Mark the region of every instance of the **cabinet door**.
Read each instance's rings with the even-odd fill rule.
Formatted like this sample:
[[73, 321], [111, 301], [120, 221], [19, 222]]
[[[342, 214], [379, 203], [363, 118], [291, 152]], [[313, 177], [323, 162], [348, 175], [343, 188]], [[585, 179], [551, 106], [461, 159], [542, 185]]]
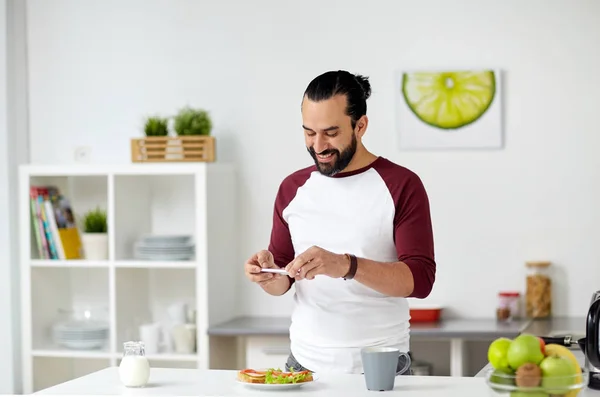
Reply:
[[246, 342], [246, 368], [262, 369], [267, 368], [279, 368], [283, 370], [288, 357], [290, 353], [290, 344], [289, 337], [269, 336], [261, 336], [259, 337], [247, 337]]

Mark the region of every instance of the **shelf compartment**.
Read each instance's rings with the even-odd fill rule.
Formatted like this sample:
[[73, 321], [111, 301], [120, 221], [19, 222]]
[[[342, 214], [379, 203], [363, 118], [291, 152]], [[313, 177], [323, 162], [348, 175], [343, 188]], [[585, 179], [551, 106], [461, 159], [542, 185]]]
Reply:
[[[30, 258], [34, 260], [38, 259], [55, 260], [61, 258], [57, 244], [61, 244], [66, 237], [60, 237], [57, 233], [64, 233], [68, 229], [75, 233], [81, 233], [81, 221], [86, 212], [96, 208], [107, 209], [108, 197], [108, 176], [29, 176], [28, 196], [30, 228]], [[48, 206], [43, 202], [51, 196], [56, 197], [55, 204], [52, 209], [52, 213], [48, 212]], [[60, 213], [60, 219], [64, 219], [68, 226], [57, 224], [56, 219]], [[64, 200], [58, 201], [58, 195], [62, 196]], [[52, 244], [52, 255], [47, 253], [50, 249]], [[49, 244], [49, 240], [54, 243]], [[55, 187], [54, 194], [52, 192]]]
[[153, 353], [149, 350], [145, 353], [152, 357], [173, 360], [174, 359], [187, 361], [194, 357], [196, 353], [180, 354], [175, 351], [170, 331], [173, 324], [169, 315], [169, 306], [183, 302], [187, 307], [187, 315], [193, 313], [196, 308], [196, 275], [194, 269], [131, 268], [116, 268], [116, 329], [117, 341], [116, 348], [120, 357], [122, 353], [124, 342], [132, 340], [141, 340], [139, 329], [142, 324], [159, 323], [161, 330], [161, 347], [157, 353]]
[[[146, 262], [154, 262], [153, 260], [137, 259], [134, 253], [134, 245], [145, 235], [186, 235], [191, 236], [191, 243], [195, 241], [196, 227], [195, 175], [115, 175], [115, 212], [114, 216], [115, 230], [115, 260], [133, 260]], [[188, 258], [173, 260], [182, 263], [195, 261], [195, 254]]]
[[31, 270], [31, 297], [32, 311], [31, 315], [32, 349], [40, 352], [56, 351], [65, 356], [66, 352], [71, 352], [73, 356], [90, 355], [95, 355], [100, 352], [107, 351], [110, 345], [110, 337], [103, 348], [86, 350], [72, 349], [57, 346], [53, 339], [52, 328], [56, 322], [66, 320], [67, 316], [60, 310], [76, 310], [80, 312], [88, 309], [92, 318], [97, 317], [108, 322], [109, 318], [109, 273], [107, 268], [67, 268], [35, 267]]

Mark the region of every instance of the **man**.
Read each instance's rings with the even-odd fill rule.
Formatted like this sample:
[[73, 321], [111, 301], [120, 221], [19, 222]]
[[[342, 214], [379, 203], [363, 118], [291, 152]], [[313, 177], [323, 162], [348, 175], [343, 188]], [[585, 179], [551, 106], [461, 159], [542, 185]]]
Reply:
[[[331, 71], [316, 77], [308, 86], [303, 97], [301, 109], [306, 146], [316, 165], [296, 171], [284, 179], [279, 188], [275, 202], [271, 239], [268, 248], [253, 255], [245, 265], [245, 275], [271, 295], [284, 295], [295, 282], [295, 303], [290, 330], [291, 352], [286, 367], [322, 372], [362, 373], [360, 348], [374, 346], [396, 347], [402, 352], [409, 352], [409, 312], [407, 297], [424, 298], [429, 295], [435, 280], [436, 267], [428, 198], [420, 178], [410, 170], [369, 152], [361, 142], [368, 125], [366, 100], [370, 97], [371, 89], [367, 78], [344, 71]], [[263, 273], [260, 268], [285, 268], [287, 274]], [[397, 368], [403, 368], [405, 363], [400, 361]]]

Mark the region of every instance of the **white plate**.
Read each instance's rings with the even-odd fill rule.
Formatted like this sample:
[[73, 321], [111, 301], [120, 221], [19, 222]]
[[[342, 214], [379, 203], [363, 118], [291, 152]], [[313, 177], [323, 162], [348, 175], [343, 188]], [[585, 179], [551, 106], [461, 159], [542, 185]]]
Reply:
[[194, 243], [185, 243], [181, 244], [177, 243], [157, 244], [151, 243], [143, 243], [139, 242], [134, 244], [134, 249], [143, 250], [192, 250], [196, 247]]
[[193, 237], [190, 235], [145, 235], [140, 237], [139, 241], [149, 243], [147, 242], [153, 243], [155, 242], [160, 244], [171, 243], [178, 243], [182, 244], [188, 242]]
[[313, 372], [313, 380], [309, 382], [279, 384], [248, 383], [236, 379], [237, 383], [246, 387], [258, 390], [280, 390], [295, 389], [303, 386], [312, 384], [318, 380], [318, 376]]
[[194, 256], [193, 254], [189, 254], [157, 255], [148, 254], [144, 255], [144, 254], [137, 253], [133, 256], [137, 259], [143, 260], [160, 261], [182, 261], [193, 260]]
[[67, 348], [77, 350], [99, 349], [105, 346], [107, 339], [100, 340], [80, 341], [58, 340], [57, 339], [56, 343]]

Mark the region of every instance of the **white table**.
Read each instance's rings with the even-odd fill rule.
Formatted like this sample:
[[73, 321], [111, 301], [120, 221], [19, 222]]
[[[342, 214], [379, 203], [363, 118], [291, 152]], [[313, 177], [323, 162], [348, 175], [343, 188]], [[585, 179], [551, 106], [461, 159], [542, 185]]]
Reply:
[[[332, 375], [322, 376], [313, 384], [307, 384], [297, 389], [276, 391], [268, 391], [254, 390], [236, 383], [236, 371], [155, 368], [151, 370], [150, 383], [145, 389], [127, 389], [120, 384], [117, 367], [112, 367], [41, 391], [35, 394], [56, 395], [125, 395], [134, 396], [157, 395], [213, 397], [218, 396], [228, 397], [247, 396], [295, 397], [302, 396], [313, 396], [318, 397], [351, 396], [356, 397], [377, 395], [411, 397], [445, 397], [449, 396], [472, 397], [481, 397], [492, 396], [483, 378], [465, 377], [401, 376], [396, 377], [395, 390], [382, 394], [366, 390], [363, 375]], [[585, 390], [578, 397], [600, 397], [600, 392]]]

